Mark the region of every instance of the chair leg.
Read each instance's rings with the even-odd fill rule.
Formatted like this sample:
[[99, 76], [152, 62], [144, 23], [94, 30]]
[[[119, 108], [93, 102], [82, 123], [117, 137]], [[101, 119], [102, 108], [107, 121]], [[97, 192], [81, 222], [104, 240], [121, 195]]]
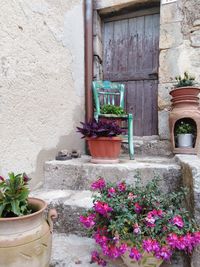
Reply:
[[94, 115], [94, 119], [98, 122], [98, 115], [95, 111]]
[[129, 154], [130, 160], [134, 160], [134, 152], [133, 137], [133, 116], [132, 114], [128, 114], [128, 138]]

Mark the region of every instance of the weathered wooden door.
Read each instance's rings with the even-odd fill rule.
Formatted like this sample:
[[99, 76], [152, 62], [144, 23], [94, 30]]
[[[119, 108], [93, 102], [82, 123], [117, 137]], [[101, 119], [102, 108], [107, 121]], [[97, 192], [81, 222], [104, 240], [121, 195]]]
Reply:
[[103, 63], [104, 79], [112, 81], [122, 82], [126, 84], [126, 106], [127, 112], [134, 114], [134, 135], [139, 136], [145, 136], [156, 135], [158, 132], [158, 117], [157, 98], [158, 76], [159, 41], [159, 13], [154, 11], [150, 14], [141, 15], [141, 13], [137, 16], [133, 16], [117, 18], [108, 19], [104, 21], [104, 54]]

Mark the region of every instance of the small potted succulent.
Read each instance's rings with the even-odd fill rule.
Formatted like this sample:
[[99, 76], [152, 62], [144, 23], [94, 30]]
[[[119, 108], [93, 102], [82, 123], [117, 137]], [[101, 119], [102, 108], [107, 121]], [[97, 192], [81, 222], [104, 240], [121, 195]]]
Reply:
[[175, 129], [175, 134], [177, 141], [177, 147], [186, 148], [191, 148], [193, 147], [194, 131], [194, 126], [189, 123], [182, 120], [178, 122], [178, 124]]
[[[191, 75], [187, 72], [184, 72], [184, 76], [183, 77], [181, 76], [180, 75], [175, 77], [176, 82], [174, 85], [173, 91], [172, 89], [170, 92], [171, 97], [172, 95], [172, 102], [176, 101], [187, 100], [187, 99], [191, 100], [196, 99], [196, 98], [200, 92], [200, 87], [199, 89], [196, 85], [195, 77]], [[193, 95], [193, 98], [192, 97]]]
[[80, 221], [88, 230], [88, 235], [93, 237], [95, 241], [100, 247], [101, 252], [93, 251], [91, 261], [106, 267], [106, 258], [110, 260], [114, 260], [120, 257], [128, 267], [142, 267], [153, 266], [158, 267], [164, 261], [169, 261], [175, 251], [183, 251], [191, 255], [193, 250], [200, 242], [200, 233], [197, 225], [183, 205], [187, 191], [183, 188], [178, 192], [174, 192], [165, 194], [160, 192], [159, 185], [159, 178], [155, 178], [144, 187], [141, 183], [141, 179], [138, 178], [135, 186], [126, 184], [124, 181], [116, 183], [108, 183], [102, 178], [100, 178], [92, 184], [91, 188], [99, 193], [94, 193], [93, 207], [84, 214], [80, 216]]
[[81, 138], [85, 138], [88, 142], [89, 149], [92, 157], [91, 162], [94, 163], [115, 163], [119, 162], [119, 158], [121, 146], [122, 139], [120, 136], [123, 132], [123, 130], [114, 122], [107, 122], [92, 120], [94, 121], [83, 123], [85, 122], [81, 122], [82, 126], [82, 129], [81, 127], [77, 127], [77, 131], [81, 133], [84, 136]]
[[52, 218], [57, 216], [55, 210], [50, 210], [48, 216], [47, 220], [45, 220], [44, 215], [47, 205], [43, 200], [29, 197], [29, 192], [28, 183], [29, 179], [26, 174], [19, 174], [9, 173], [9, 179], [6, 179], [0, 176], [0, 266], [5, 266], [14, 267], [18, 266], [41, 267], [45, 267], [49, 266], [51, 252], [52, 232]]
[[122, 107], [109, 104], [106, 104], [101, 107], [101, 114], [103, 114], [102, 118], [100, 115], [100, 120], [106, 122], [110, 122], [112, 118], [112, 120], [118, 125], [121, 126], [122, 124], [123, 115], [125, 118], [127, 115], [123, 108]]

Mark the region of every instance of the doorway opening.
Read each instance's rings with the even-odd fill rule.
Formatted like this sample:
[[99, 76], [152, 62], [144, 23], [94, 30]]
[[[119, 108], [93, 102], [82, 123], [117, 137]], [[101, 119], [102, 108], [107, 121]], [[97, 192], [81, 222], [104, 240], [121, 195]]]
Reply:
[[107, 13], [96, 12], [94, 18], [95, 18], [94, 29], [94, 79], [100, 79], [123, 83], [126, 85], [126, 111], [133, 114], [134, 118], [134, 136], [149, 136], [158, 134], [158, 108], [157, 104], [158, 100], [158, 79], [159, 57], [159, 43], [160, 21], [160, 7], [158, 1], [153, 3], [151, 0], [151, 4], [147, 5], [134, 6], [113, 12], [110, 11]]

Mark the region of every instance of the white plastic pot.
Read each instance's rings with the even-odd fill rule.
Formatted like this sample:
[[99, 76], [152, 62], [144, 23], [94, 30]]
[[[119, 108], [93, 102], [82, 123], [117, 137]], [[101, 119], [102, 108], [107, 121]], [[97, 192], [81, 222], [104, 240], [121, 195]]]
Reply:
[[177, 137], [177, 143], [178, 147], [182, 147], [191, 148], [193, 147], [193, 135], [191, 134], [178, 134]]

